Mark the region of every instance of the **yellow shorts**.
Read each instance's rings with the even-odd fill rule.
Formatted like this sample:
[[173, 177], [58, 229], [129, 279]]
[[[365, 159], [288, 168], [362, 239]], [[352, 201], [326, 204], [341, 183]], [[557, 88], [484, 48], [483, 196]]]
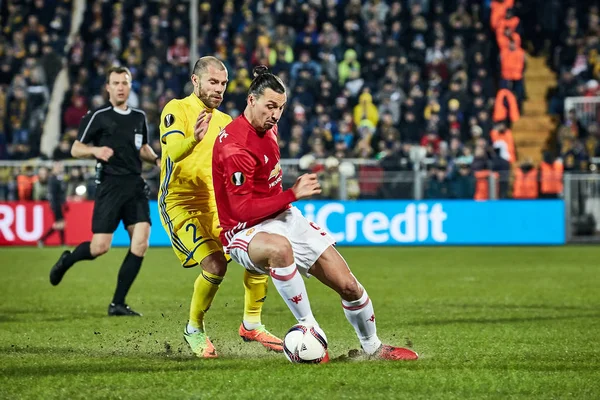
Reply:
[[[172, 247], [184, 268], [193, 267], [201, 263], [203, 259], [212, 254], [218, 252], [223, 252], [223, 248], [219, 238], [220, 229], [218, 219], [214, 213], [190, 212], [184, 211], [168, 222], [163, 221], [163, 226], [171, 239]], [[225, 256], [229, 262], [229, 256]]]

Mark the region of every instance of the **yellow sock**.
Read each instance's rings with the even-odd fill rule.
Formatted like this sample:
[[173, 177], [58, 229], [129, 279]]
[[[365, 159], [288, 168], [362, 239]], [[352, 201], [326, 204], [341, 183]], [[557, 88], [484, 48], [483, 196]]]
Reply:
[[204, 316], [210, 307], [214, 298], [223, 279], [222, 276], [215, 275], [203, 270], [202, 273], [199, 275], [194, 284], [194, 290], [191, 303], [190, 310], [189, 324], [193, 327], [204, 331]]
[[251, 273], [246, 270], [244, 273], [245, 303], [243, 321], [248, 325], [261, 325], [261, 314], [263, 305], [267, 294], [268, 280], [268, 275], [264, 275]]

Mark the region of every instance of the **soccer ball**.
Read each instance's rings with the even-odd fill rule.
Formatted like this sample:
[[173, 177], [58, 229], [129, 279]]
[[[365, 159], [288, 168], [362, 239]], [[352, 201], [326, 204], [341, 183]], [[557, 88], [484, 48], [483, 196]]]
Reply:
[[285, 335], [283, 343], [284, 354], [289, 361], [293, 363], [319, 363], [323, 362], [327, 355], [328, 342], [325, 334], [321, 328], [315, 325], [296, 324]]

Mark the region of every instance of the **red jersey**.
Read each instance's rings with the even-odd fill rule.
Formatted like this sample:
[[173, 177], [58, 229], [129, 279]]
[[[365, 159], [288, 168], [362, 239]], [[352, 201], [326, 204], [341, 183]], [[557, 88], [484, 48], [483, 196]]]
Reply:
[[263, 133], [258, 133], [242, 113], [223, 129], [215, 141], [212, 162], [213, 185], [220, 223], [222, 229], [220, 236], [223, 245], [227, 246], [236, 233], [273, 217], [289, 207], [296, 199], [291, 189], [282, 191], [282, 170], [279, 162], [280, 154], [277, 137], [277, 126]]

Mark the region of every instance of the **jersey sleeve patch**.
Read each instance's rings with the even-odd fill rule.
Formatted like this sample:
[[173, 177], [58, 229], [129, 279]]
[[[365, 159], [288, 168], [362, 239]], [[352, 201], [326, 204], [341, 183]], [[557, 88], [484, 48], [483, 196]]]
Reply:
[[241, 186], [245, 183], [246, 179], [245, 175], [242, 172], [238, 171], [239, 172], [234, 172], [231, 176], [231, 181], [233, 185], [237, 186]]
[[169, 113], [170, 114], [165, 115], [164, 120], [164, 125], [167, 129], [168, 128], [173, 125], [175, 121], [175, 117], [173, 114]]

